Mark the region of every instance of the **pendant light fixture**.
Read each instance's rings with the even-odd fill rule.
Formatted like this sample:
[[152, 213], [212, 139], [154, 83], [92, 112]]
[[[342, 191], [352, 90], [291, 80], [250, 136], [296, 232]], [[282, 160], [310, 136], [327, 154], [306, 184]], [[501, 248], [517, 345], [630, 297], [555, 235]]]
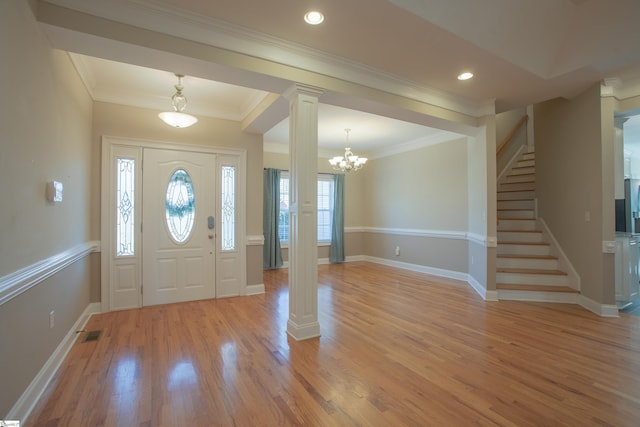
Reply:
[[187, 104], [187, 100], [182, 91], [184, 88], [182, 85], [182, 78], [185, 76], [180, 74], [175, 74], [178, 79], [178, 84], [174, 86], [177, 92], [171, 98], [172, 101], [173, 111], [162, 112], [158, 115], [161, 120], [172, 127], [181, 128], [189, 127], [199, 120], [195, 117], [183, 112]]
[[354, 154], [349, 146], [349, 133], [352, 129], [347, 128], [345, 129], [346, 135], [346, 145], [345, 152], [344, 156], [336, 156], [329, 160], [329, 162], [335, 171], [336, 170], [341, 171], [346, 173], [359, 170], [364, 166], [368, 159], [364, 157], [360, 157]]

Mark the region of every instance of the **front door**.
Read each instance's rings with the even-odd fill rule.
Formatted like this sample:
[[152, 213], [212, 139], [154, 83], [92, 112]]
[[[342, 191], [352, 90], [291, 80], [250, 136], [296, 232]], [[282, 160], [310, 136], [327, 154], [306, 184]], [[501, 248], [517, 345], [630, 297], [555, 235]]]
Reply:
[[142, 218], [143, 235], [142, 272], [142, 302], [144, 306], [212, 298], [216, 297], [215, 280], [215, 236], [216, 154], [144, 148]]

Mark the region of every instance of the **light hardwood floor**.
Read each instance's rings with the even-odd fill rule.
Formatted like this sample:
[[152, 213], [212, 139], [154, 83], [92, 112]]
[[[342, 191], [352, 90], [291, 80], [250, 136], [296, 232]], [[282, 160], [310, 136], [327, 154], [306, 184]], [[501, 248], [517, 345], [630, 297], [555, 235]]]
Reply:
[[102, 329], [100, 341], [85, 344], [78, 340], [26, 424], [30, 426], [283, 426], [288, 425], [335, 426], [448, 426], [489, 425], [640, 426], [640, 317], [623, 314], [617, 319], [601, 318], [575, 305], [510, 302], [484, 302], [467, 284], [363, 262], [319, 267], [319, 316], [322, 338], [296, 342], [285, 334], [288, 311], [287, 270], [264, 272], [265, 295], [193, 302], [101, 314], [91, 317], [87, 330]]

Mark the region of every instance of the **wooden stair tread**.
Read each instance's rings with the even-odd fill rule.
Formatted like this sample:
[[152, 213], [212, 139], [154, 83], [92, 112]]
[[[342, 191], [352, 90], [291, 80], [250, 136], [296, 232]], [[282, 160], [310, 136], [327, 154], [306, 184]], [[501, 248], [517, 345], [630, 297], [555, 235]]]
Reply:
[[526, 230], [512, 229], [508, 229], [506, 230], [497, 230], [498, 232], [507, 233], [541, 233], [544, 231], [540, 230]]
[[547, 242], [528, 242], [508, 241], [498, 241], [498, 245], [527, 245], [544, 246], [548, 246], [551, 245]]
[[528, 274], [552, 275], [557, 276], [565, 276], [569, 274], [565, 272], [558, 270], [531, 269], [513, 268], [497, 268], [496, 272], [503, 273]]
[[533, 212], [534, 210], [535, 209], [527, 208], [498, 208], [497, 211], [526, 211]]
[[500, 200], [497, 202], [509, 202], [526, 201], [531, 201], [535, 200], [532, 198], [522, 198], [520, 199], [516, 199]]
[[497, 193], [506, 193], [523, 192], [535, 192], [535, 189], [528, 189], [526, 190], [498, 190]]
[[558, 260], [558, 258], [554, 256], [550, 255], [530, 255], [508, 254], [500, 254], [496, 256], [498, 257], [497, 258], [520, 259], [529, 259], [550, 260]]
[[563, 286], [556, 286], [534, 285], [530, 285], [510, 284], [496, 283], [496, 289], [501, 290], [528, 291], [547, 292], [570, 293], [574, 293], [579, 294], [579, 291], [569, 287]]
[[498, 185], [511, 185], [526, 184], [530, 184], [535, 183], [535, 180], [531, 181], [530, 179], [529, 181], [525, 181], [509, 182], [502, 182]]
[[508, 220], [525, 221], [536, 221], [536, 219], [532, 218], [509, 218], [499, 217], [497, 218], [500, 222], [500, 220]]

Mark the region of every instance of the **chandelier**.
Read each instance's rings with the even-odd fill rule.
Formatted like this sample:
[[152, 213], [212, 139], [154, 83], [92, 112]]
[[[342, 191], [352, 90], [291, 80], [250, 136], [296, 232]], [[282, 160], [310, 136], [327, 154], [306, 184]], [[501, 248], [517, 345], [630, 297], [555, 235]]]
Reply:
[[184, 88], [182, 85], [182, 78], [185, 76], [180, 74], [175, 74], [178, 79], [178, 84], [174, 86], [177, 92], [171, 98], [172, 101], [173, 111], [162, 112], [157, 116], [168, 125], [178, 128], [183, 128], [188, 127], [196, 123], [199, 120], [193, 116], [183, 112], [187, 104], [187, 100], [182, 91]]
[[349, 146], [349, 133], [352, 129], [347, 128], [345, 129], [346, 135], [346, 145], [345, 152], [344, 156], [337, 156], [328, 160], [334, 170], [338, 170], [344, 172], [349, 172], [356, 171], [360, 169], [364, 166], [368, 159], [364, 157], [360, 157], [354, 154]]

